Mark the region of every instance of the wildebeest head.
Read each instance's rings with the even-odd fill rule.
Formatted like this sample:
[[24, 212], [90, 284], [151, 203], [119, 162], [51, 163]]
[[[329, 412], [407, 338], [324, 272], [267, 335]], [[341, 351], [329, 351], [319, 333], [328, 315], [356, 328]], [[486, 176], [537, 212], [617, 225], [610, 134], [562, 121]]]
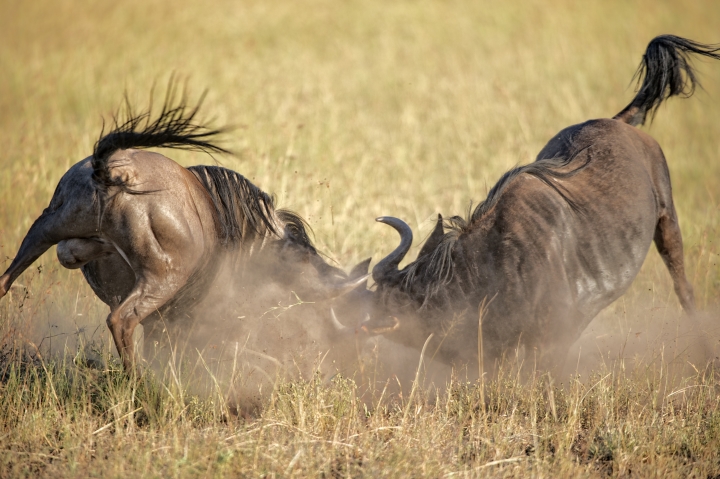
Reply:
[[[430, 324], [438, 311], [444, 311], [450, 307], [448, 289], [442, 287], [451, 282], [454, 273], [450, 255], [452, 246], [463, 221], [458, 217], [445, 222], [439, 214], [434, 228], [415, 260], [400, 271], [399, 265], [408, 252], [413, 240], [412, 230], [405, 222], [393, 217], [379, 217], [377, 221], [390, 225], [400, 234], [400, 243], [391, 253], [376, 264], [372, 270], [372, 277], [375, 282], [374, 290], [357, 288], [342, 301], [341, 310], [346, 323], [354, 323], [359, 332], [366, 335], [389, 335], [396, 341], [413, 346], [422, 341], [431, 333], [433, 328]], [[369, 259], [354, 267], [351, 277], [366, 274], [370, 263]], [[449, 226], [449, 231], [445, 233], [445, 223]]]

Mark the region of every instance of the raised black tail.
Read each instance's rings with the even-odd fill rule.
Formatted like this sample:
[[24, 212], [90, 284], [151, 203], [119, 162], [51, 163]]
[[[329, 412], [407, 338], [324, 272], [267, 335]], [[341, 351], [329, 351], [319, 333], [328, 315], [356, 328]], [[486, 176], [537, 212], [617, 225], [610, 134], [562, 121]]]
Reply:
[[213, 129], [196, 122], [198, 113], [204, 99], [204, 93], [194, 107], [188, 107], [185, 90], [178, 96], [176, 82], [171, 78], [168, 85], [162, 108], [158, 117], [152, 121], [152, 100], [148, 110], [139, 114], [135, 114], [127, 96], [125, 97], [124, 120], [120, 120], [117, 115], [113, 119], [113, 128], [108, 134], [102, 134], [94, 147], [92, 162], [94, 182], [103, 189], [113, 186], [119, 187], [128, 192], [133, 192], [122, 179], [111, 177], [108, 164], [108, 160], [113, 153], [120, 149], [160, 147], [222, 153], [231, 153], [214, 143], [215, 139], [228, 128]]
[[703, 44], [673, 35], [662, 35], [655, 38], [650, 42], [634, 77], [638, 79], [638, 84], [642, 78], [642, 83], [632, 102], [613, 118], [635, 126], [644, 124], [648, 114], [652, 117], [662, 102], [673, 96], [679, 96], [690, 97], [694, 92], [696, 87], [700, 84], [691, 65], [691, 54], [697, 54], [720, 60], [720, 45]]

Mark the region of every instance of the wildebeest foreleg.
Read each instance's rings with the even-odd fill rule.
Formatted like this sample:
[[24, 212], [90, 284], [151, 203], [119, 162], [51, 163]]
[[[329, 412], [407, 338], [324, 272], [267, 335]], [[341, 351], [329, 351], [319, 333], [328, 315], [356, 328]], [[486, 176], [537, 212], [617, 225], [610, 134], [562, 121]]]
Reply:
[[111, 310], [115, 310], [124, 299], [128, 296], [135, 286], [136, 281], [136, 277], [134, 272], [126, 260], [119, 254], [109, 254], [88, 262], [80, 268], [88, 283], [100, 300], [109, 306]]
[[674, 284], [675, 291], [684, 310], [689, 314], [695, 313], [695, 301], [692, 287], [686, 277], [684, 267], [683, 246], [681, 233], [674, 208], [666, 214], [660, 217], [656, 227], [654, 238], [655, 243], [658, 250], [669, 271]]

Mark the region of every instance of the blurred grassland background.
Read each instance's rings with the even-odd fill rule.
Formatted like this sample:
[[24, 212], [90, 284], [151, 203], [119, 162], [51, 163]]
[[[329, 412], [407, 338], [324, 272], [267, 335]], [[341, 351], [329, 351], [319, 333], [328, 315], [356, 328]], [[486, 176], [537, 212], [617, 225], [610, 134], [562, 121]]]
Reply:
[[[369, 256], [378, 259], [396, 245], [396, 232], [373, 221], [380, 214], [403, 217], [416, 231], [413, 258], [437, 214], [465, 214], [471, 201], [479, 202], [502, 173], [513, 166], [530, 162], [547, 140], [561, 128], [593, 118], [613, 116], [631, 100], [634, 91], [631, 79], [647, 43], [658, 34], [671, 33], [703, 42], [720, 42], [720, 9], [715, 1], [492, 2], [480, 1], [215, 1], [4, 1], [0, 5], [0, 270], [7, 267], [29, 226], [47, 204], [59, 179], [71, 165], [89, 155], [106, 119], [117, 109], [125, 91], [136, 106], [145, 106], [153, 83], [162, 88], [172, 72], [187, 80], [195, 95], [209, 88], [205, 111], [217, 123], [237, 126], [224, 144], [239, 155], [216, 159], [277, 196], [279, 206], [295, 210], [311, 223], [319, 249], [344, 269]], [[690, 100], [672, 99], [660, 109], [654, 122], [644, 127], [661, 145], [668, 160], [685, 244], [688, 273], [701, 309], [715, 311], [720, 299], [719, 231], [720, 222], [720, 64], [697, 61], [703, 89]], [[432, 444], [395, 449], [385, 470], [367, 443], [363, 461], [332, 445], [309, 463], [294, 457], [301, 446], [269, 450], [272, 461], [254, 452], [249, 464], [239, 449], [222, 461], [215, 456], [197, 470], [187, 467], [188, 442], [197, 429], [174, 430], [175, 442], [166, 443], [126, 429], [122, 440], [107, 435], [105, 459], [93, 462], [88, 451], [77, 464], [89, 473], [105, 461], [115, 468], [123, 456], [109, 445], [116, 439], [129, 450], [145, 451], [142, 441], [159, 441], [166, 454], [157, 466], [148, 455], [126, 470], [151, 474], [196, 475], [222, 473], [226, 463], [245, 473], [288, 475], [331, 474], [334, 462], [320, 459], [327, 451], [343, 464], [336, 476], [420, 474], [437, 477], [449, 472], [481, 473], [474, 466], [518, 453], [512, 441], [477, 454], [466, 464], [452, 442], [463, 421], [450, 419], [447, 460], [435, 457]], [[94, 296], [79, 272], [62, 270], [52, 249], [18, 280], [28, 289], [27, 297], [0, 302], [0, 331], [7, 339], [21, 327], [51, 333], [55, 316], [73, 317], [78, 328], [104, 328], [105, 307]], [[653, 247], [642, 271], [626, 296], [611, 308], [680, 311], [668, 274]], [[3, 429], [31, 450], [22, 461], [8, 452], [2, 459], [14, 474], [48, 473], [69, 474], [67, 453], [41, 447], [9, 423]], [[536, 451], [536, 463], [512, 462], [493, 471], [499, 475], [606, 473], [592, 461], [554, 462]], [[667, 463], [642, 460], [627, 443], [617, 446], [635, 468], [667, 467], [681, 476], [695, 470], [692, 461], [669, 453]], [[68, 437], [84, 438], [76, 427], [97, 428], [107, 416], [79, 413], [72, 426], [56, 413]], [[175, 151], [166, 154], [185, 165], [214, 162], [207, 156]], [[319, 427], [315, 435], [337, 441], [336, 429]], [[622, 471], [623, 458], [610, 454], [611, 473]], [[186, 406], [178, 407], [163, 420], [186, 415]], [[280, 443], [294, 445], [295, 435], [289, 428]], [[374, 418], [386, 428], [400, 427], [389, 418]], [[208, 435], [220, 437], [225, 426], [214, 425]], [[714, 443], [697, 439], [707, 453]], [[107, 408], [118, 398], [108, 393]], [[720, 471], [705, 464], [699, 471]], [[269, 408], [268, 417], [283, 410]]]

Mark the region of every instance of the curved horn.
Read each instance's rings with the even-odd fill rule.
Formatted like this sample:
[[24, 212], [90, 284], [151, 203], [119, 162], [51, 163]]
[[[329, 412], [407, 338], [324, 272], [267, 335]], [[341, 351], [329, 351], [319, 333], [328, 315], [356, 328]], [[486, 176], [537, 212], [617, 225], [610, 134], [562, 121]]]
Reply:
[[412, 243], [413, 236], [411, 228], [403, 221], [397, 218], [384, 216], [375, 219], [378, 221], [390, 225], [399, 233], [401, 238], [400, 245], [391, 253], [374, 266], [372, 272], [372, 276], [375, 282], [380, 284], [398, 270], [398, 266], [400, 262], [404, 257], [408, 251]]
[[333, 308], [330, 308], [330, 310], [331, 320], [334, 327], [338, 332], [344, 332], [350, 329], [352, 329], [343, 325], [338, 319], [335, 313]]

